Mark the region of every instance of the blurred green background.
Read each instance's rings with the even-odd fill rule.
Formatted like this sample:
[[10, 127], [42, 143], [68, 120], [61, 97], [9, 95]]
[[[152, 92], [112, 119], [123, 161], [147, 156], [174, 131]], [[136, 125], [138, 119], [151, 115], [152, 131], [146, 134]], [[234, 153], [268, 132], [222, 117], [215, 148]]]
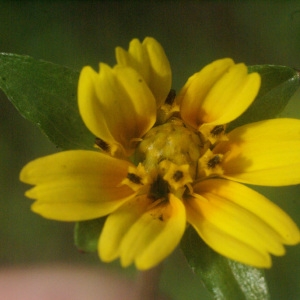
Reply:
[[[31, 1], [0, 1], [0, 51], [27, 55], [67, 66], [79, 70], [85, 65], [89, 64], [96, 68], [99, 61], [115, 64], [114, 49], [118, 45], [127, 48], [129, 41], [135, 37], [142, 39], [146, 36], [153, 36], [163, 45], [170, 61], [173, 72], [173, 87], [178, 90], [190, 75], [213, 60], [228, 56], [239, 62], [244, 62], [249, 65], [256, 64], [275, 64], [284, 65], [300, 69], [300, 1], [223, 1], [191, 1], [185, 2], [173, 1], [98, 1]], [[35, 127], [21, 117], [0, 90], [0, 240], [0, 262], [2, 267], [60, 262], [71, 265], [84, 264], [107, 268], [112, 266], [101, 264], [95, 254], [80, 254], [73, 245], [73, 224], [45, 220], [30, 212], [30, 201], [23, 196], [26, 187], [18, 181], [18, 173], [23, 165], [34, 158], [58, 151]], [[287, 255], [282, 258], [273, 258], [274, 266], [266, 272], [272, 299], [300, 299], [300, 247], [287, 247]], [[208, 294], [193, 273], [188, 269], [180, 251], [176, 251], [166, 262], [161, 285], [163, 290], [177, 300], [210, 299]], [[287, 211], [300, 226], [300, 186], [281, 188], [260, 188], [259, 190]], [[300, 117], [300, 93], [296, 93], [289, 105], [282, 115], [292, 117]], [[116, 262], [112, 267], [119, 269]], [[131, 268], [126, 273], [134, 273]]]

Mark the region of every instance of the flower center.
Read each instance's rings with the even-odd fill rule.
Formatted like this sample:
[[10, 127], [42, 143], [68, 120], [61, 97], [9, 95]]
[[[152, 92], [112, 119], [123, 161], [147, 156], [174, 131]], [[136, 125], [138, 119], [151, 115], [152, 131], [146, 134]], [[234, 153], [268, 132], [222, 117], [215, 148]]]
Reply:
[[159, 199], [166, 199], [169, 192], [174, 193], [177, 197], [181, 198], [185, 192], [192, 192], [192, 184], [209, 176], [215, 176], [223, 173], [221, 165], [223, 154], [217, 154], [213, 153], [214, 146], [219, 140], [224, 139], [224, 126], [207, 127], [201, 132], [196, 131], [187, 127], [180, 118], [172, 118], [166, 123], [152, 128], [143, 138], [139, 144], [132, 158], [137, 166], [135, 170], [130, 170], [127, 177], [123, 182], [140, 193], [146, 192], [155, 201]]
[[[193, 131], [185, 126], [181, 119], [174, 118], [162, 125], [152, 128], [144, 137], [142, 142], [140, 142], [135, 154], [135, 160], [138, 162], [142, 162], [147, 172], [151, 173], [155, 170], [160, 170], [161, 175], [164, 175], [166, 171], [170, 168], [170, 162], [178, 166], [187, 165], [189, 166], [190, 177], [195, 178], [197, 171], [197, 166], [198, 160], [206, 151], [205, 143], [204, 139], [200, 133]], [[180, 181], [184, 175], [182, 170], [175, 170], [173, 177], [174, 181]]]

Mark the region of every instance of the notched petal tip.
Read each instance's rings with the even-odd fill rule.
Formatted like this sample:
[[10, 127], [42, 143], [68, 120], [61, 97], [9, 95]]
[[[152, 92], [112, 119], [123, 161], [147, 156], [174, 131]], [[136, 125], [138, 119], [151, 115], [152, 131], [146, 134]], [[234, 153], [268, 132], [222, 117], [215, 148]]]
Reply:
[[21, 170], [19, 176], [19, 180], [24, 183], [29, 184], [34, 184], [34, 183], [32, 179], [31, 172], [30, 163], [27, 163]]
[[163, 48], [154, 38], [146, 37], [142, 43], [137, 39], [133, 39], [130, 43], [128, 52], [121, 48], [120, 47], [116, 48], [116, 55], [117, 63], [122, 66], [128, 66], [136, 70], [145, 80], [156, 100], [157, 107], [160, 107], [164, 102], [171, 88], [171, 70], [169, 62]]

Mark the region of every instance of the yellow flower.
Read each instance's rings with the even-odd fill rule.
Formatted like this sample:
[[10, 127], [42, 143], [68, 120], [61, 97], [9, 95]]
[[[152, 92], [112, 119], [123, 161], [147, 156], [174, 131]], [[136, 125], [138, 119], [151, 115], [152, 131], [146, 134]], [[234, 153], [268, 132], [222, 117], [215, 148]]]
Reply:
[[130, 44], [128, 52], [120, 48], [116, 49], [117, 65], [112, 68], [101, 62], [99, 73], [88, 67], [83, 68], [79, 80], [78, 93], [79, 109], [84, 122], [96, 138], [97, 151], [76, 150], [62, 152], [32, 161], [23, 168], [20, 177], [23, 182], [34, 185], [25, 195], [36, 200], [31, 207], [33, 211], [47, 218], [65, 221], [79, 221], [108, 216], [99, 239], [98, 249], [100, 258], [107, 262], [120, 258], [122, 266], [127, 266], [133, 263], [140, 269], [147, 269], [155, 266], [170, 254], [179, 243], [188, 224], [192, 225], [203, 240], [216, 251], [225, 256], [243, 263], [259, 267], [271, 267], [270, 254], [283, 255], [285, 251], [283, 245], [299, 244], [300, 237], [298, 227], [282, 210], [260, 194], [242, 184], [281, 186], [300, 183], [300, 119], [272, 119], [245, 125], [226, 133], [226, 124], [240, 116], [254, 101], [260, 86], [260, 76], [256, 73], [248, 74], [245, 64], [236, 64], [228, 58], [215, 61], [190, 77], [177, 96], [171, 88], [171, 73], [169, 63], [161, 46], [152, 38], [147, 38], [141, 43], [135, 38]]

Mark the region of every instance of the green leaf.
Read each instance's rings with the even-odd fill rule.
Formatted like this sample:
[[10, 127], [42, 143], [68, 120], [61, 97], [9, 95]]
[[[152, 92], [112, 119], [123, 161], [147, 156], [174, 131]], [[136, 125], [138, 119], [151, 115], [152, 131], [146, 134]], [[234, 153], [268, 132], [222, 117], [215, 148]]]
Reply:
[[235, 262], [220, 255], [215, 252], [204, 243], [193, 228], [190, 226], [187, 230], [181, 242], [181, 247], [185, 255], [190, 266], [195, 273], [198, 274], [208, 290], [212, 293], [214, 299], [221, 300], [266, 300], [270, 298], [263, 270], [258, 269]]
[[261, 87], [257, 98], [244, 114], [228, 125], [228, 132], [236, 127], [249, 123], [272, 118], [276, 117], [285, 107], [294, 93], [300, 87], [299, 72], [289, 67], [272, 65], [257, 65], [248, 67], [250, 73], [257, 72], [261, 75]]
[[86, 252], [93, 252], [97, 251], [97, 247], [99, 238], [106, 219], [106, 217], [96, 219], [87, 221], [76, 222], [74, 236], [75, 244], [79, 250]]
[[17, 109], [24, 117], [38, 126], [56, 146], [65, 149], [91, 149], [94, 143], [94, 138], [85, 126], [79, 114], [77, 103], [77, 86], [79, 73], [68, 68], [48, 62], [34, 59], [28, 56], [1, 53], [0, 56], [0, 87]]

